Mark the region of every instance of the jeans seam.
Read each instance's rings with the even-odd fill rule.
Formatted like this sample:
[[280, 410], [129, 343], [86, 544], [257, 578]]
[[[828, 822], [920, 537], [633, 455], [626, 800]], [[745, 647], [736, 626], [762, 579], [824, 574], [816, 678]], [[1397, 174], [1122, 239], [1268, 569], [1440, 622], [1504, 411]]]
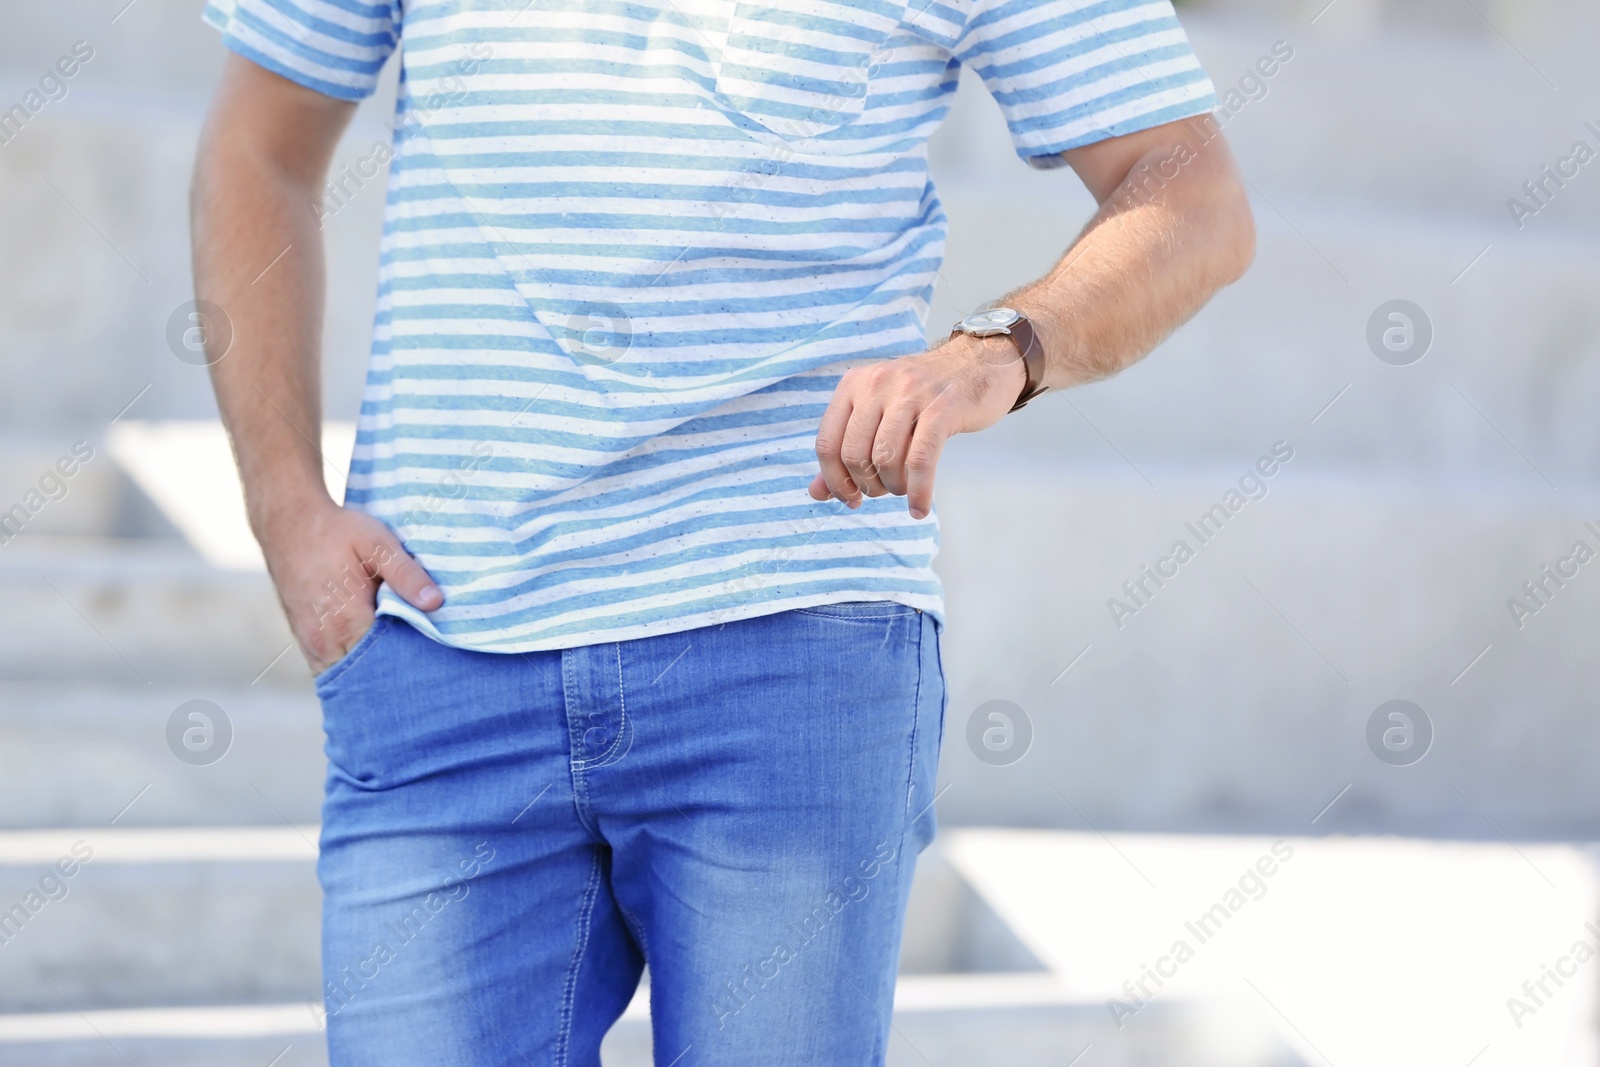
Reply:
[[[917, 687], [912, 695], [910, 726], [910, 755], [906, 768], [906, 811], [902, 813], [901, 836], [896, 864], [907, 862], [906, 843], [912, 829], [910, 814], [910, 798], [917, 782], [917, 742], [922, 733], [922, 677], [926, 671], [922, 661], [922, 635], [931, 620], [924, 615], [917, 628]], [[872, 1067], [881, 1067], [888, 1052], [888, 1027], [883, 1027], [872, 1042]], [[887, 980], [892, 991], [896, 982], [896, 974], [891, 970]], [[902, 930], [906, 919], [902, 911], [901, 916]], [[915, 857], [910, 857], [910, 862], [915, 862]], [[899, 903], [904, 908], [904, 898]]]
[[632, 928], [639, 942], [641, 952], [645, 959], [646, 966], [648, 966], [650, 955], [647, 936], [643, 926], [629, 908], [618, 901], [618, 909]]
[[579, 925], [577, 941], [564, 987], [555, 1054], [555, 1067], [568, 1067], [571, 1029], [577, 979], [587, 945], [590, 923], [600, 880], [601, 864], [600, 852], [596, 848], [589, 878], [579, 912]]
[[[913, 717], [908, 758], [908, 767], [905, 792], [905, 804], [896, 861], [897, 866], [908, 861], [906, 844], [912, 830], [911, 807], [917, 763], [917, 751], [921, 722], [921, 691], [925, 671], [922, 652], [923, 632], [928, 620], [924, 617], [917, 629], [916, 648], [917, 673], [912, 705]], [[873, 1067], [879, 1067], [885, 1062], [887, 1039], [887, 1028], [883, 1028], [875, 1038], [870, 1063]], [[886, 978], [879, 979], [889, 981], [891, 991], [896, 981], [896, 974], [891, 970]]]
[[619, 741], [626, 728], [627, 715], [621, 656], [621, 643], [617, 641], [614, 645], [616, 659], [619, 706], [622, 724], [619, 728]]
[[802, 608], [792, 609], [794, 613], [841, 622], [870, 623], [903, 618], [921, 613], [916, 609], [908, 609], [902, 612], [856, 615], [845, 615]]
[[916, 652], [917, 674], [913, 702], [913, 718], [905, 797], [905, 812], [906, 818], [903, 830], [902, 849], [904, 844], [904, 835], [909, 834], [911, 829], [910, 816], [912, 797], [915, 782], [917, 747], [922, 716], [921, 691], [925, 671], [922, 652], [922, 625], [917, 628]]

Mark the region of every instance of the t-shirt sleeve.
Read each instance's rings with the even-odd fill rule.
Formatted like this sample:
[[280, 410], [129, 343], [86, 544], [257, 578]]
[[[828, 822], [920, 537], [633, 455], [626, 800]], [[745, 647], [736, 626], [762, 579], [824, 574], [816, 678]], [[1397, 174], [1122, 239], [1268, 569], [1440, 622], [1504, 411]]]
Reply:
[[980, 0], [953, 52], [955, 58], [979, 74], [1004, 113], [1018, 155], [1035, 168], [1046, 169], [1064, 164], [1061, 151], [1213, 111], [1219, 102], [1168, 0]]
[[345, 100], [360, 100], [374, 93], [382, 65], [398, 44], [401, 22], [397, 0], [207, 0], [202, 19], [222, 33], [225, 47], [271, 71], [321, 93]]

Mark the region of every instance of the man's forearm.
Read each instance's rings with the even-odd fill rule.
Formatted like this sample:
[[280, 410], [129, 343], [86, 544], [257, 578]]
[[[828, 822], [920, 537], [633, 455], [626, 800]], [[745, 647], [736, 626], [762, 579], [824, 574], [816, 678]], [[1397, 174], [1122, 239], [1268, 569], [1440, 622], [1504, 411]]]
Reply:
[[191, 205], [197, 297], [216, 304], [231, 320], [232, 346], [225, 354], [208, 347], [213, 381], [240, 471], [251, 522], [294, 635], [311, 666], [319, 672], [347, 653], [371, 626], [380, 582], [422, 612], [440, 608], [444, 595], [381, 519], [335, 506], [327, 493], [320, 450], [320, 342], [324, 304], [323, 252], [314, 205], [354, 105], [308, 89], [235, 55], [229, 57], [198, 151]]
[[327, 499], [320, 449], [320, 338], [323, 315], [324, 270], [321, 236], [310, 206], [317, 196], [327, 161], [314, 158], [284, 161], [268, 139], [221, 122], [207, 126], [198, 159], [192, 196], [194, 267], [197, 297], [217, 304], [231, 320], [233, 343], [225, 358], [209, 352], [214, 385], [240, 470], [253, 527], [261, 538], [288, 517]]
[[[1226, 143], [1206, 119], [1159, 126], [1070, 150], [1064, 156], [1102, 206], [1073, 247], [1044, 278], [1011, 294], [1003, 303], [1029, 316], [1045, 353], [1044, 385], [1060, 390], [1112, 374], [1149, 352], [1170, 331], [1197, 311], [1218, 289], [1242, 275], [1254, 253], [1254, 232], [1249, 206]], [[924, 518], [932, 506], [934, 474], [947, 438], [991, 427], [1010, 411], [1026, 381], [1023, 363], [1010, 339], [959, 334], [919, 356], [891, 360], [845, 372], [819, 425], [817, 444], [819, 471], [807, 490], [814, 500], [838, 499], [855, 508], [863, 495], [905, 494], [912, 519]]]
[[1207, 144], [1200, 119], [1169, 126], [1170, 140], [1150, 147], [1102, 201], [1101, 207], [1069, 251], [1045, 277], [1016, 291], [1004, 302], [1025, 312], [1038, 330], [1048, 361], [1045, 383], [1058, 390], [1109, 376], [1147, 354], [1169, 333], [1199, 310], [1217, 290], [1240, 277], [1253, 256], [1255, 230], [1231, 158], [1219, 137]]

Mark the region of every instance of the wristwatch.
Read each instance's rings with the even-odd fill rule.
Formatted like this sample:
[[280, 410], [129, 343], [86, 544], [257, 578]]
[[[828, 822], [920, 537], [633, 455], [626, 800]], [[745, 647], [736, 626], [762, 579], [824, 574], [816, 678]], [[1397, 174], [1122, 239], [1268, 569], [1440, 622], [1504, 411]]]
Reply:
[[1015, 412], [1023, 407], [1032, 399], [1046, 390], [1043, 380], [1045, 365], [1045, 354], [1030, 320], [1017, 310], [1007, 307], [996, 307], [979, 311], [965, 317], [955, 325], [951, 335], [962, 333], [981, 338], [1002, 335], [1009, 336], [1020, 353], [1025, 368], [1025, 384], [1010, 412]]

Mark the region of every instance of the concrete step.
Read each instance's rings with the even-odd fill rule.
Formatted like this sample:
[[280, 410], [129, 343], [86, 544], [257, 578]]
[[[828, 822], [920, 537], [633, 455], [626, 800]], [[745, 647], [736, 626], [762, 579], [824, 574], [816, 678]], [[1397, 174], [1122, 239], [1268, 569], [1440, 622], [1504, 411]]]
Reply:
[[1600, 13], [1582, 0], [1480, 0], [1465, 10], [1453, 0], [1352, 0], [1334, 7], [1321, 0], [1183, 0], [1182, 15], [1186, 21], [1207, 18], [1250, 19], [1317, 27], [1345, 37], [1420, 30], [1445, 38], [1465, 38], [1481, 42], [1496, 40], [1497, 30], [1515, 39], [1521, 47], [1573, 52], [1581, 43], [1573, 38], [1591, 27], [1600, 29]]
[[296, 650], [265, 572], [228, 572], [208, 565], [182, 542], [19, 537], [0, 549], [0, 676], [12, 679], [96, 680], [137, 687], [173, 682], [252, 686], [304, 686], [310, 673]]
[[[1600, 911], [1600, 872], [1593, 847], [1500, 840], [1464, 843], [1389, 836], [1243, 836], [1124, 834], [1087, 828], [1074, 833], [998, 829], [947, 832], [939, 838], [944, 856], [1053, 971], [1069, 996], [1099, 1004], [1108, 1022], [1114, 1008], [1127, 1033], [1164, 1005], [1203, 1003], [1220, 1033], [1249, 1033], [1249, 1018], [1264, 1018], [1302, 1063], [1400, 1067], [1434, 1063], [1497, 1067], [1600, 1063], [1600, 1039], [1593, 1011], [1600, 973], [1579, 965], [1595, 949]], [[1312, 814], [1302, 824], [1307, 835], [1323, 830]], [[1559, 985], [1541, 975], [1544, 966], [1561, 971]], [[1170, 1052], [1150, 1063], [1189, 1063]], [[1470, 950], [1462, 951], [1462, 931], [1472, 930]], [[1405, 1011], [1390, 1016], [1388, 1006], [1404, 1002]], [[1096, 1062], [1100, 1044], [1082, 1062]], [[1058, 778], [1068, 796], [1074, 783]]]
[[[12, 434], [0, 435], [0, 501], [0, 547], [17, 537], [60, 537], [171, 538], [179, 534], [121, 466], [99, 446], [101, 441], [61, 434]], [[19, 504], [24, 511], [9, 510]]]
[[[1261, 1018], [1208, 1005], [1179, 1004], [1151, 1009], [1123, 1031], [1110, 1031], [1102, 1004], [1064, 1001], [1059, 992], [1030, 990], [992, 975], [961, 979], [904, 977], [899, 984], [888, 1058], [891, 1067], [962, 1067], [999, 1061], [1018, 1067], [1058, 1067], [1078, 1054], [1081, 1065], [1136, 1067], [1166, 1061], [1180, 1050], [1185, 1067], [1301, 1067], [1304, 1062], [1287, 1049]], [[317, 1022], [302, 1004], [0, 1016], [0, 1059], [12, 1053], [19, 1063], [81, 1067], [290, 1067], [319, 1067], [327, 1062]], [[640, 998], [608, 1034], [601, 1053], [606, 1067], [651, 1067], [653, 1060], [648, 1007]]]
[[[1596, 1040], [1589, 1011], [1595, 975], [1569, 966], [1574, 937], [1590, 945], [1600, 888], [1592, 850], [1568, 846], [1295, 836], [1270, 838], [973, 830], [945, 834], [925, 871], [948, 867], [1049, 971], [906, 973], [898, 988], [890, 1063], [1056, 1065], [1072, 1061], [1117, 1065], [1160, 1063], [1292, 1067], [1327, 1060], [1393, 1067], [1425, 1061], [1431, 1051], [1453, 1063], [1476, 1055], [1491, 1065], [1592, 1062]], [[30, 1063], [227, 1062], [244, 1055], [293, 1056], [292, 1062], [317, 1063], [320, 1020], [313, 1006], [291, 1000], [233, 1001], [108, 1010], [88, 1000], [93, 991], [62, 988], [80, 1010], [52, 1006], [0, 1015], [0, 1059]], [[270, 864], [298, 846], [286, 835], [108, 836], [74, 880], [119, 864], [188, 864], [203, 849], [222, 864], [253, 848]], [[1558, 993], [1541, 998], [1535, 1026], [1515, 1027], [1502, 1010], [1523, 976], [1539, 982], [1543, 965], [1572, 971]], [[649, 1064], [648, 1009], [641, 992], [608, 1042], [608, 1064]], [[71, 845], [64, 833], [8, 839], [7, 854], [48, 856]], [[921, 876], [907, 936], [913, 942], [941, 928], [915, 914], [930, 902]], [[1500, 918], [1476, 929], [1472, 953], [1458, 954], [1460, 932], [1486, 913]], [[1398, 996], [1409, 1006], [1403, 1020], [1372, 1024]], [[1395, 909], [1395, 884], [1428, 907]], [[29, 936], [48, 932], [29, 926], [0, 955], [0, 963]], [[237, 935], [214, 942], [217, 954], [237, 951]], [[61, 916], [74, 906], [71, 896], [46, 907]], [[1, 988], [20, 988], [8, 973]]]
[[[1130, 1067], [1154, 1062], [1281, 1067], [1331, 1060], [1388, 1067], [1421, 1062], [1431, 1049], [1459, 1063], [1492, 1046], [1488, 1064], [1592, 1062], [1596, 1039], [1589, 1013], [1596, 977], [1580, 968], [1539, 1007], [1537, 1025], [1518, 1028], [1502, 1013], [1507, 995], [1590, 933], [1600, 896], [1593, 850], [1571, 846], [1306, 836], [1250, 837], [970, 830], [946, 833], [920, 869], [907, 928], [908, 954], [938, 963], [933, 973], [904, 973], [897, 993], [892, 1062], [1060, 1064], [1071, 1059]], [[315, 990], [297, 995], [292, 974], [315, 975], [314, 913], [292, 881], [296, 867], [307, 876], [310, 827], [277, 831], [58, 831], [0, 836], [0, 889], [8, 900], [58, 856], [76, 857], [68, 895], [46, 904], [0, 948], [0, 1061], [36, 1063], [236, 1062], [236, 1056], [293, 1054], [293, 1062], [318, 1063]], [[1025, 970], [964, 973], [953, 945], [916, 945], [986, 924], [999, 922], [1027, 952]], [[641, 992], [609, 1042], [608, 1063], [648, 1064], [648, 1009]], [[1458, 955], [1460, 932], [1486, 914], [1501, 918], [1476, 930], [1473, 953]], [[1399, 996], [1409, 1004], [1404, 1020], [1375, 1027], [1371, 1021]], [[978, 901], [986, 914], [938, 914], [961, 899]], [[1395, 909], [1396, 883], [1428, 907]]]
[[[1536, 482], [1355, 480], [1326, 457], [1329, 423], [1354, 418], [1364, 396], [1353, 389], [1315, 422], [1303, 415], [1214, 470], [1158, 466], [1098, 436], [1117, 431], [1084, 401], [1051, 421], [1071, 449], [993, 449], [980, 437], [951, 444], [939, 490], [949, 616], [943, 654], [952, 689], [944, 768], [947, 818], [974, 824], [1080, 825], [1047, 782], [1056, 771], [1077, 781], [1096, 818], [1124, 828], [1268, 832], [1321, 809], [1337, 791], [1351, 790], [1328, 820], [1338, 830], [1397, 829], [1471, 837], [1502, 831], [1536, 838], [1600, 835], [1600, 792], [1589, 769], [1600, 756], [1600, 732], [1587, 711], [1600, 669], [1583, 650], [1600, 640], [1600, 589], [1571, 556], [1579, 541], [1600, 552], [1600, 494], [1550, 491]], [[68, 753], [93, 729], [104, 775], [88, 789], [77, 774], [48, 777], [19, 766], [13, 826], [34, 820], [103, 823], [148, 782], [151, 821], [271, 823], [257, 785], [296, 820], [313, 812], [318, 763], [314, 703], [264, 575], [230, 574], [142, 552], [27, 557], [13, 543], [0, 553], [0, 615], [5, 613], [0, 668], [41, 683], [0, 693], [18, 711], [0, 722], [38, 751]], [[237, 751], [213, 768], [164, 767], [160, 725], [186, 699], [207, 699], [239, 715]], [[1008, 767], [987, 766], [966, 744], [965, 724], [983, 703], [1010, 700], [1032, 717], [1036, 756]], [[1436, 734], [1425, 759], [1399, 772], [1368, 747], [1367, 723], [1382, 703], [1403, 698], [1424, 707]], [[1145, 572], [1182, 541], [1194, 555], [1158, 586]], [[1246, 478], [1278, 440], [1295, 455], [1269, 478]], [[215, 819], [178, 814], [190, 800], [215, 807]], [[45, 683], [70, 679], [96, 684], [54, 695]], [[272, 685], [289, 703], [239, 698]], [[1579, 568], [1557, 585], [1543, 567]], [[291, 703], [295, 716], [264, 725]], [[1209, 514], [1204, 540], [1192, 527]], [[1076, 451], [1072, 465], [1049, 457]], [[1539, 601], [1524, 589], [1544, 582]]]
[[[1459, 213], [1494, 223], [1513, 236], [1517, 231], [1505, 203], [1546, 166], [1569, 154], [1577, 139], [1600, 146], [1584, 123], [1600, 118], [1595, 106], [1600, 80], [1578, 46], [1600, 28], [1594, 5], [1564, 0], [1467, 5], [1448, 0], [1426, 0], [1458, 24], [1450, 28], [1392, 20], [1387, 25], [1357, 26], [1364, 1], [1301, 0], [1298, 12], [1253, 15], [1237, 10], [1196, 11], [1183, 17], [1197, 51], [1231, 112], [1225, 127], [1249, 179], [1271, 196], [1293, 192], [1374, 202], [1420, 214]], [[1594, 228], [1600, 221], [1600, 184], [1584, 168], [1556, 192], [1555, 205], [1532, 224]], [[1269, 77], [1261, 77], [1258, 62], [1281, 40], [1294, 54]], [[1399, 0], [1389, 6], [1423, 6], [1416, 0]], [[1325, 17], [1310, 21], [1325, 6]]]
[[[1306, 1061], [1295, 1054], [1260, 1013], [1221, 1003], [1172, 1003], [1153, 1008], [1120, 1030], [1110, 1023], [1103, 1003], [1074, 999], [1037, 982], [1030, 986], [991, 976], [900, 978], [886, 1060], [889, 1067], [971, 1067], [976, 1064], [1004, 1064], [1019, 1067], [1145, 1067], [1150, 1064], [1180, 1063], [1187, 1067], [1305, 1067]], [[606, 1067], [651, 1067], [651, 1035], [645, 1020], [624, 1019], [608, 1036], [602, 1052]]]
[[101, 828], [0, 833], [0, 932], [5, 938], [0, 958], [0, 1003], [10, 1013], [99, 1008], [320, 1000], [318, 927], [321, 895], [314, 873], [316, 827], [131, 830]]
[[[41, 113], [0, 151], [0, 226], [8, 235], [12, 254], [0, 267], [0, 307], [7, 376], [15, 387], [0, 397], [0, 423], [12, 431], [96, 439], [125, 407], [142, 417], [212, 417], [216, 409], [207, 369], [178, 344], [192, 297], [187, 199], [196, 143], [206, 104], [205, 96], [151, 95], [85, 84]], [[376, 289], [377, 250], [384, 200], [381, 182], [374, 182], [329, 220], [324, 230], [329, 288], [323, 340], [326, 407], [335, 415], [353, 416], [366, 367]], [[367, 102], [332, 166], [350, 166], [388, 136], [382, 122], [392, 114], [393, 96]], [[221, 45], [209, 38], [203, 50], [220, 60]], [[141, 0], [127, 17], [133, 19], [150, 0]], [[33, 78], [56, 57], [43, 56]]]
[[[44, 682], [0, 684], [0, 829], [22, 829], [67, 826], [153, 827], [174, 826], [277, 826], [317, 822], [325, 769], [319, 707], [310, 692], [284, 687], [192, 684], [159, 686]], [[192, 701], [206, 701], [211, 707], [195, 706], [210, 719], [209, 732], [191, 735], [198, 748], [184, 746], [182, 731], [208, 725], [188, 718]]]
[[[0, 832], [0, 1013], [41, 1013], [72, 1006], [77, 1010], [321, 1001], [318, 929], [321, 896], [314, 872], [316, 825], [263, 827], [125, 829], [116, 827]], [[920, 861], [909, 910], [902, 970], [909, 974], [1044, 974], [1043, 965], [935, 850]]]
[[[1342, 414], [1337, 406], [1319, 424], [1284, 427], [1296, 457], [1265, 480], [1266, 497], [1242, 505], [1217, 532], [1211, 511], [1271, 447], [1272, 437], [1207, 478], [1152, 465], [1133, 470], [1086, 430], [1082, 447], [1108, 455], [1099, 483], [1040, 451], [1030, 462], [965, 439], [950, 444], [939, 498], [948, 620], [941, 650], [950, 688], [942, 769], [946, 823], [1122, 829], [1251, 833], [1297, 832], [1340, 795], [1317, 827], [1326, 832], [1377, 832], [1476, 838], [1592, 839], [1600, 835], [1600, 730], [1591, 709], [1600, 680], [1600, 580], [1572, 556], [1577, 541], [1599, 553], [1600, 498], [1507, 485], [1425, 486], [1344, 479], [1322, 467], [1322, 425]], [[1388, 762], [1368, 732], [1382, 705], [1397, 698], [1421, 708], [1406, 766]], [[981, 742], [993, 700], [1012, 704], [1015, 752], [986, 753]], [[1535, 606], [1523, 584], [1544, 580], [1543, 607], [1514, 618], [1508, 601]], [[1547, 564], [1570, 571], [1560, 588], [1543, 574]], [[1158, 587], [1144, 568], [1167, 570]], [[1202, 539], [1193, 524], [1212, 515]], [[1192, 555], [1178, 563], [1179, 540]]]
[[[236, 1036], [203, 1033], [199, 1036], [153, 1037], [116, 1033], [116, 1020], [90, 1013], [91, 1026], [75, 1013], [63, 1022], [80, 1024], [69, 1035], [50, 1040], [0, 1039], [0, 1061], [39, 1067], [241, 1067], [324, 1067], [329, 1062], [321, 1034], [255, 1036], [249, 1032]], [[52, 1019], [43, 1029], [52, 1032], [58, 1029]], [[290, 1013], [306, 1010], [299, 1004], [288, 1007]], [[30, 1020], [24, 1023], [27, 1030], [35, 1029]]]
[[[39, 1064], [323, 1064], [317, 947], [318, 894], [310, 862], [316, 826], [277, 829], [231, 827], [212, 830], [95, 828], [0, 833], [0, 897], [35, 910], [1, 916], [0, 1061]], [[1189, 1063], [1279, 1067], [1293, 1062], [1258, 1020], [1216, 1047], [1215, 1013], [1182, 1003], [1151, 1012], [1125, 1034], [1110, 1034], [1103, 1008], [1067, 993], [937, 848], [923, 855], [910, 902], [891, 1063], [969, 1064], [978, 1049], [1006, 1047], [1011, 1064], [1054, 1064], [1062, 1048], [1097, 1042], [1104, 1048], [1096, 1062], [1130, 1067], [1162, 1049], [1190, 1047]], [[606, 1062], [616, 1067], [651, 1063], [647, 991], [643, 988], [607, 1041]], [[45, 896], [42, 905], [29, 902], [30, 889]]]

